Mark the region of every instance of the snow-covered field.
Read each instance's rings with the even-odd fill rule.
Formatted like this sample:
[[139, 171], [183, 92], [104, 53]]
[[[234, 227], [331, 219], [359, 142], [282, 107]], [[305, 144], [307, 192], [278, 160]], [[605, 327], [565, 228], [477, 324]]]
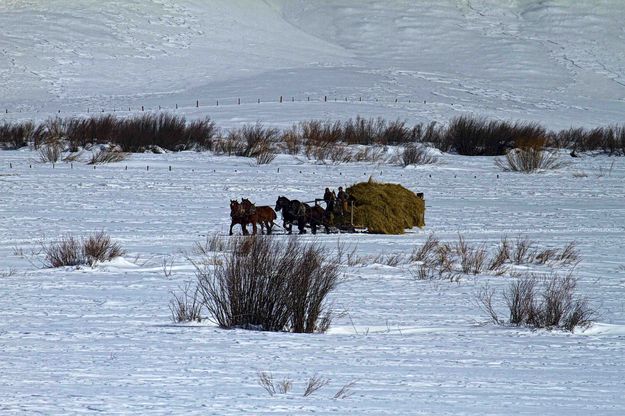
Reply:
[[[98, 410], [108, 413], [171, 413], [226, 414], [245, 413], [460, 414], [622, 414], [625, 410], [625, 300], [625, 253], [624, 160], [588, 156], [559, 171], [537, 175], [500, 173], [489, 158], [467, 158], [444, 154], [440, 165], [414, 169], [364, 164], [325, 166], [282, 156], [268, 166], [251, 165], [247, 160], [190, 152], [162, 155], [136, 155], [128, 162], [93, 168], [83, 165], [29, 165], [30, 151], [4, 152], [0, 181], [3, 197], [0, 233], [0, 308], [3, 318], [0, 322], [0, 409], [7, 412], [71, 413]], [[368, 260], [361, 265], [343, 268], [347, 280], [331, 295], [338, 309], [347, 313], [336, 320], [328, 334], [314, 335], [219, 330], [208, 322], [198, 326], [172, 325], [169, 308], [170, 292], [193, 278], [193, 269], [182, 253], [212, 233], [226, 233], [229, 223], [228, 199], [244, 197], [272, 206], [279, 194], [305, 199], [320, 195], [325, 186], [337, 187], [366, 179], [371, 175], [380, 180], [401, 183], [427, 197], [427, 227], [401, 236], [339, 235], [303, 236], [335, 248], [338, 240], [356, 249], [360, 257], [399, 253], [407, 255], [432, 232], [444, 240], [455, 240], [459, 231], [470, 241], [494, 244], [501, 236], [527, 235], [544, 246], [559, 247], [575, 239], [583, 259], [577, 269], [581, 291], [601, 313], [598, 325], [574, 334], [492, 326], [475, 303], [476, 292], [486, 281], [499, 290], [514, 278], [465, 277], [459, 283], [414, 281], [408, 262], [392, 267]], [[104, 229], [128, 251], [123, 261], [82, 269], [39, 269], [31, 263], [39, 241], [65, 234], [82, 235]], [[259, 370], [296, 381], [292, 395], [270, 397], [257, 383]], [[306, 380], [316, 374], [333, 380], [313, 397], [300, 397]], [[341, 386], [356, 379], [352, 398], [336, 400], [331, 398]], [[163, 273], [163, 261], [174, 264], [171, 278]], [[614, 162], [610, 176], [596, 176]], [[582, 170], [588, 177], [573, 177]]]
[[[101, 412], [108, 414], [532, 414], [625, 415], [625, 159], [602, 156], [564, 157], [571, 164], [557, 171], [533, 175], [500, 172], [489, 157], [468, 158], [443, 153], [439, 164], [414, 168], [362, 163], [327, 165], [280, 154], [270, 165], [256, 166], [254, 160], [191, 152], [134, 155], [128, 161], [95, 168], [81, 164], [37, 164], [35, 151], [0, 151], [0, 413], [58, 414]], [[142, 1], [0, 0], [0, 122], [97, 111], [162, 107], [193, 118], [209, 115], [225, 128], [258, 120], [278, 127], [313, 118], [342, 119], [358, 115], [417, 121], [446, 121], [459, 114], [539, 121], [552, 129], [622, 123], [625, 106], [625, 3], [621, 1], [411, 1], [163, 0]], [[230, 199], [248, 197], [259, 204], [274, 205], [279, 194], [308, 201], [323, 191], [370, 178], [399, 183], [427, 197], [426, 228], [395, 237], [358, 234], [302, 236], [333, 249], [341, 242], [364, 260], [342, 270], [346, 279], [331, 296], [340, 315], [326, 334], [313, 335], [221, 330], [209, 322], [195, 325], [172, 324], [168, 306], [172, 292], [194, 278], [194, 270], [184, 254], [212, 233], [228, 233]], [[514, 277], [464, 276], [459, 283], [415, 280], [406, 257], [432, 233], [446, 241], [456, 241], [460, 232], [470, 242], [494, 246], [501, 237], [527, 236], [545, 247], [558, 247], [575, 240], [582, 259], [576, 270], [580, 290], [600, 313], [597, 324], [572, 333], [494, 326], [476, 304], [476, 293], [487, 283], [499, 293]], [[83, 236], [103, 229], [128, 252], [123, 259], [91, 268], [41, 269], [40, 243], [66, 235]], [[258, 371], [294, 380], [292, 393], [270, 397], [258, 384]], [[316, 374], [332, 382], [310, 397], [302, 397], [305, 382]], [[405, 259], [395, 266], [386, 265], [378, 256], [398, 254]], [[332, 399], [336, 391], [354, 381], [349, 398]]]

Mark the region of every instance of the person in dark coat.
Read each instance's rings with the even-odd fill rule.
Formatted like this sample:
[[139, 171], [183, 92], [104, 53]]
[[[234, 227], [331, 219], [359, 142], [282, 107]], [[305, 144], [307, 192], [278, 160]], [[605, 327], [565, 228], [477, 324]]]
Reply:
[[323, 198], [326, 204], [326, 212], [331, 213], [334, 211], [335, 200], [336, 198], [333, 191], [332, 193], [329, 188], [326, 188], [325, 191], [324, 196]]
[[341, 215], [345, 215], [343, 214], [348, 211], [348, 205], [349, 195], [344, 191], [342, 187], [338, 187], [338, 193], [337, 198], [338, 204], [341, 210]]

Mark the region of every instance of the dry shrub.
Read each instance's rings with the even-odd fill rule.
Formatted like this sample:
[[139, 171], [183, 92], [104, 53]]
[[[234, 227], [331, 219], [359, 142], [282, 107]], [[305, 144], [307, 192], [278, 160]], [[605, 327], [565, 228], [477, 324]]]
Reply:
[[227, 239], [223, 236], [216, 233], [214, 233], [206, 236], [205, 242], [197, 242], [194, 244], [192, 252], [197, 256], [206, 257], [216, 252], [223, 252], [231, 247], [230, 242], [234, 240]]
[[577, 250], [577, 246], [574, 241], [567, 244], [564, 248], [557, 256], [557, 261], [565, 265], [573, 264], [578, 262], [580, 258], [579, 251]]
[[303, 396], [307, 397], [314, 393], [328, 384], [329, 384], [330, 380], [323, 377], [319, 375], [315, 375], [310, 377], [307, 383]]
[[529, 239], [528, 237], [522, 237], [520, 236], [515, 239], [514, 247], [512, 250], [512, 259], [515, 264], [518, 265], [532, 262], [530, 249], [533, 243]]
[[562, 130], [558, 132], [553, 132], [549, 134], [549, 144], [554, 147], [571, 149], [575, 152], [602, 151], [611, 155], [625, 155], [625, 126], [612, 125], [605, 127], [597, 127], [589, 130], [582, 128], [571, 128], [567, 130]]
[[495, 164], [503, 170], [508, 171], [527, 173], [531, 173], [539, 171], [559, 169], [564, 165], [560, 160], [556, 152], [537, 147], [527, 147], [514, 149], [507, 152], [504, 159], [498, 158], [495, 159]]
[[40, 146], [38, 150], [39, 156], [39, 161], [42, 163], [57, 163], [61, 159], [62, 153], [62, 147], [60, 143], [51, 143]]
[[190, 282], [186, 282], [184, 286], [180, 288], [178, 293], [172, 291], [173, 300], [171, 298], [169, 307], [171, 312], [172, 320], [175, 322], [201, 322], [201, 312], [202, 306], [200, 300], [198, 287]]
[[42, 243], [43, 252], [45, 256], [44, 266], [53, 268], [67, 266], [73, 266], [86, 265], [93, 266], [99, 262], [108, 261], [116, 257], [124, 255], [124, 251], [117, 243], [113, 243], [108, 235], [103, 232], [98, 232], [80, 240], [70, 236], [62, 236], [59, 241], [48, 244]]
[[108, 235], [102, 231], [100, 231], [82, 240], [82, 248], [84, 255], [87, 264], [91, 266], [99, 262], [109, 261], [114, 258], [125, 255], [124, 251], [118, 243], [113, 243], [109, 235]]
[[305, 153], [308, 158], [316, 160], [325, 163], [329, 162], [333, 164], [347, 163], [352, 162], [354, 158], [348, 148], [348, 147], [340, 143], [330, 143], [323, 146], [309, 147], [308, 145], [305, 149]]
[[233, 241], [230, 252], [222, 255], [221, 261], [213, 267], [201, 262], [196, 264], [196, 273], [203, 304], [216, 323], [223, 328], [242, 328], [272, 331], [286, 331], [309, 333], [326, 331], [331, 321], [331, 309], [326, 303], [326, 296], [338, 285], [339, 273], [339, 259], [328, 259], [325, 250], [316, 244], [305, 244], [292, 237], [286, 242], [266, 236], [251, 236]]
[[445, 141], [457, 152], [462, 155], [474, 156], [479, 155], [503, 155], [507, 150], [517, 146], [518, 141], [541, 139], [545, 137], [546, 129], [536, 123], [497, 121], [488, 121], [483, 118], [477, 118], [469, 116], [460, 116], [451, 121], [445, 133]]
[[80, 241], [76, 240], [73, 236], [62, 236], [59, 241], [47, 245], [42, 243], [43, 251], [45, 255], [44, 266], [47, 267], [54, 268], [66, 266], [74, 266], [86, 264], [86, 263]]
[[405, 147], [401, 154], [401, 163], [403, 166], [432, 164], [438, 162], [438, 158], [430, 154], [427, 148], [421, 145], [416, 145], [412, 144]]
[[265, 149], [260, 150], [255, 156], [256, 163], [259, 165], [269, 164], [276, 158], [276, 154], [269, 148], [265, 148]]
[[87, 164], [92, 165], [105, 164], [110, 163], [114, 163], [123, 161], [129, 158], [129, 154], [125, 152], [112, 150], [101, 150], [93, 153]]
[[60, 146], [65, 137], [65, 129], [63, 120], [59, 118], [49, 118], [44, 122], [36, 126], [33, 135], [33, 146], [37, 149], [44, 144], [56, 144]]
[[271, 150], [272, 143], [276, 142], [279, 136], [279, 131], [274, 128], [266, 128], [261, 123], [257, 123], [254, 125], [248, 125], [244, 126], [237, 132], [234, 134], [239, 134], [245, 144], [242, 154], [237, 156], [254, 157], [261, 153], [266, 153]]
[[231, 131], [224, 137], [220, 138], [216, 140], [213, 146], [213, 150], [215, 154], [220, 155], [235, 156], [244, 154], [245, 148], [246, 146], [241, 136], [238, 131]]
[[434, 251], [438, 246], [440, 242], [432, 232], [427, 238], [423, 245], [414, 249], [411, 255], [411, 261], [428, 262], [432, 257]]
[[549, 248], [538, 251], [535, 255], [534, 258], [535, 263], [540, 264], [548, 264], [552, 262], [556, 257], [558, 253], [556, 249]]
[[26, 122], [16, 123], [3, 122], [0, 126], [0, 143], [4, 149], [18, 149], [27, 145], [32, 140], [35, 128], [33, 123], [27, 120]]
[[499, 273], [504, 271], [504, 266], [511, 257], [511, 249], [510, 244], [507, 237], [503, 237], [500, 241], [495, 251], [495, 253], [488, 264], [487, 269], [492, 272]]
[[348, 144], [372, 145], [379, 141], [381, 134], [381, 132], [384, 128], [384, 121], [381, 119], [375, 120], [371, 118], [367, 119], [358, 116], [355, 120], [350, 119], [345, 122], [342, 134], [342, 141]]
[[383, 161], [386, 152], [386, 148], [381, 146], [377, 146], [367, 146], [357, 151], [353, 156], [353, 160], [360, 162], [365, 162], [374, 163], [378, 162]]
[[533, 328], [545, 328], [550, 329], [557, 328], [572, 331], [577, 327], [588, 327], [596, 317], [596, 311], [590, 307], [587, 299], [576, 295], [577, 280], [570, 274], [562, 276], [555, 273], [543, 279], [530, 274], [524, 276], [512, 283], [503, 291], [503, 295], [509, 315], [509, 321], [500, 319], [493, 304], [493, 297], [494, 291], [485, 288], [478, 293], [478, 303], [489, 315], [493, 322], [500, 324], [508, 324], [518, 326], [527, 326]]
[[[274, 396], [277, 394], [287, 394], [293, 390], [294, 383], [292, 379], [286, 376], [281, 380], [276, 380], [271, 372], [260, 371], [256, 374], [258, 378], [257, 382], [270, 396]], [[330, 379], [329, 379], [316, 374], [307, 379], [302, 395], [306, 397], [310, 396], [330, 383]], [[352, 394], [351, 389], [356, 383], [355, 379], [342, 387], [337, 391], [333, 397], [335, 399], [342, 399], [350, 397]]]
[[290, 129], [282, 132], [282, 135], [280, 140], [284, 145], [288, 154], [292, 155], [296, 155], [300, 153], [301, 149], [301, 139], [298, 130], [297, 126], [294, 126]]

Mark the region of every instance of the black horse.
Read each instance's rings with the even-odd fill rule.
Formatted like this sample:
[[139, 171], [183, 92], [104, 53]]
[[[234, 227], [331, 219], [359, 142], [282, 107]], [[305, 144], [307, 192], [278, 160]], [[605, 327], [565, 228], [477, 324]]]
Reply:
[[324, 210], [319, 206], [310, 207], [308, 204], [295, 200], [291, 200], [281, 195], [276, 201], [275, 212], [281, 211], [283, 219], [283, 228], [291, 235], [293, 223], [296, 223], [300, 234], [306, 233], [305, 227], [309, 223], [312, 234], [316, 234], [318, 226], [325, 225], [326, 233], [330, 232], [324, 220], [325, 216]]

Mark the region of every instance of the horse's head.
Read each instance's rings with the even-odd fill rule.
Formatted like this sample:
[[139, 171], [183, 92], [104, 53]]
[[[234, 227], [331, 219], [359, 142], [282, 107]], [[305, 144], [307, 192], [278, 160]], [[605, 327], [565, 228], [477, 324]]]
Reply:
[[282, 209], [287, 207], [287, 206], [290, 201], [285, 197], [283, 196], [279, 196], [276, 202], [275, 211], [279, 211]]
[[241, 215], [243, 210], [242, 205], [236, 200], [232, 200], [230, 201], [231, 217], [232, 217]]
[[249, 214], [254, 212], [256, 208], [254, 204], [249, 200], [245, 198], [243, 198], [241, 203], [241, 207], [243, 211]]

